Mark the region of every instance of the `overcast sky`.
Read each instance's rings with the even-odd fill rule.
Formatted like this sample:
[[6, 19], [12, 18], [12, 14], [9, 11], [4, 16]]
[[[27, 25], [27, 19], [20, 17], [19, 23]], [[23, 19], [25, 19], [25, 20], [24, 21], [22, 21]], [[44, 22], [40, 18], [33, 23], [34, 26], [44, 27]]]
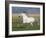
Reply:
[[12, 7], [12, 13], [26, 13], [37, 14], [35, 13], [40, 14], [40, 8], [36, 8], [28, 7]]

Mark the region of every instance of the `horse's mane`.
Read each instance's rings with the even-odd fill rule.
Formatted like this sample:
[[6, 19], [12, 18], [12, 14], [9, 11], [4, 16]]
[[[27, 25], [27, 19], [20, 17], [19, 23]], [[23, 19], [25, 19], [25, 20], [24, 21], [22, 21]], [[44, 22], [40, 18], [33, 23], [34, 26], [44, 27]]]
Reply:
[[21, 13], [22, 16], [26, 17], [28, 16], [24, 13]]

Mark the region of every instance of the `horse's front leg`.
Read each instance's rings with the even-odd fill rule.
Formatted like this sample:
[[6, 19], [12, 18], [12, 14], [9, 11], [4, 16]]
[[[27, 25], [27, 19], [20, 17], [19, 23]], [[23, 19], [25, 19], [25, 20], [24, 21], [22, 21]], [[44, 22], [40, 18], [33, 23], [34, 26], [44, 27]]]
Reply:
[[29, 23], [31, 24], [32, 27], [33, 25], [33, 23]]

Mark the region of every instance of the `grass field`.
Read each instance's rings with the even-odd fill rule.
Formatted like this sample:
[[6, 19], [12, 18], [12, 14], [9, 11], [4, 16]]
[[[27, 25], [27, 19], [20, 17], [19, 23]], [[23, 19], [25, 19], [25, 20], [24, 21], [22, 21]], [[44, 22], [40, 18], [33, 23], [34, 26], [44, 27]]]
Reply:
[[[33, 26], [29, 23], [23, 23], [23, 19], [22, 16], [12, 16], [12, 31], [22, 31], [26, 30], [24, 31], [29, 30], [40, 30], [40, 17], [38, 16], [33, 17], [35, 18], [35, 23], [34, 21]], [[37, 19], [38, 19], [38, 20], [37, 21]], [[39, 24], [38, 25], [38, 23], [39, 23]]]

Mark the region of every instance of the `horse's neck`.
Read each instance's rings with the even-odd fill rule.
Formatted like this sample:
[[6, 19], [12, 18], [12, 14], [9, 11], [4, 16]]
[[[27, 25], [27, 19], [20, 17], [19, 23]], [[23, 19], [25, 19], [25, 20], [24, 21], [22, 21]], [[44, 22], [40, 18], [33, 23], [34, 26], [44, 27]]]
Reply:
[[27, 19], [27, 16], [22, 16], [25, 18], [26, 17]]
[[26, 14], [22, 14], [23, 17], [27, 17]]

